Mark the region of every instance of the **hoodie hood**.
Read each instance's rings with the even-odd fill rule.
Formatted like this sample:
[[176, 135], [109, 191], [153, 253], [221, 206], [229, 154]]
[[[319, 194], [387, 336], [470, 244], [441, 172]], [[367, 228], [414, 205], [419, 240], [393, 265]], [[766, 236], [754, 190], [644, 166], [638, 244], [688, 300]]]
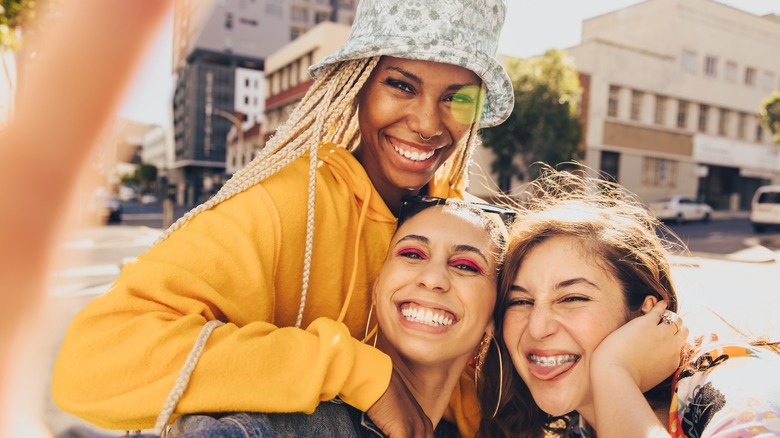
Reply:
[[[374, 221], [394, 223], [398, 221], [374, 187], [369, 177], [360, 163], [349, 150], [332, 143], [322, 143], [318, 150], [318, 158], [332, 169], [334, 177], [338, 179], [350, 188], [361, 206], [368, 201], [367, 219]], [[438, 176], [438, 172], [429, 183], [428, 194], [439, 197], [463, 198], [463, 192], [460, 188], [450, 187], [449, 182]]]

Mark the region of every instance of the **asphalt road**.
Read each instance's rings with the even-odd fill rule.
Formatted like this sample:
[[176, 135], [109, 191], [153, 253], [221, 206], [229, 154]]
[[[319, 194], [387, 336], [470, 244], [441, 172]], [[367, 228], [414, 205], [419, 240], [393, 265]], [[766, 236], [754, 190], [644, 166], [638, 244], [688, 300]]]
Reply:
[[667, 225], [693, 253], [702, 255], [713, 254], [725, 255], [750, 248], [756, 245], [761, 245], [773, 251], [780, 250], [780, 230], [762, 233], [755, 233], [747, 219], [727, 219], [723, 220], [713, 220], [709, 222], [687, 222], [682, 224], [668, 223]]

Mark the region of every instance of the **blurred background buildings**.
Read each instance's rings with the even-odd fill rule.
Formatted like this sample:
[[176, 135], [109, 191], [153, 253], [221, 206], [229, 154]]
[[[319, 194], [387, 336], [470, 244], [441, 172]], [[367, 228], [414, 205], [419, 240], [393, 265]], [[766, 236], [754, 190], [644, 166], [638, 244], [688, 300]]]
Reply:
[[173, 71], [176, 82], [173, 100], [174, 159], [167, 171], [168, 184], [174, 185], [186, 204], [191, 205], [204, 201], [216, 192], [231, 174], [250, 161], [262, 145], [259, 141], [267, 91], [264, 76], [266, 59], [291, 40], [295, 40], [317, 24], [331, 20], [350, 26], [354, 17], [355, 0], [225, 0], [214, 3], [195, 0], [174, 0]]
[[581, 118], [584, 122], [585, 161], [590, 167], [604, 171], [644, 199], [651, 201], [677, 193], [695, 195], [719, 210], [749, 209], [752, 195], [760, 185], [780, 182], [780, 145], [772, 144], [772, 133], [758, 123], [756, 115], [761, 102], [780, 86], [780, 17], [774, 14], [761, 17], [709, 0], [652, 0], [583, 21], [582, 43], [568, 50], [581, 76], [584, 92]]
[[[677, 194], [694, 196], [712, 205], [717, 210], [747, 210], [757, 186], [780, 182], [780, 146], [772, 141], [772, 133], [756, 118], [762, 101], [780, 88], [780, 16], [772, 14], [759, 16], [713, 0], [645, 0], [583, 21], [580, 43], [562, 50], [576, 70], [581, 85], [577, 113], [583, 133], [574, 157], [596, 170], [604, 172], [649, 202]], [[147, 164], [156, 167], [156, 184], [142, 188], [158, 198], [169, 197], [178, 205], [190, 207], [209, 199], [233, 173], [253, 159], [312, 84], [306, 68], [336, 50], [348, 36], [358, 0], [174, 0], [170, 70], [174, 82], [168, 122], [127, 129], [128, 123], [116, 128], [109, 153], [132, 166]], [[491, 166], [497, 158], [488, 143], [476, 153], [470, 192], [487, 198], [500, 184]], [[0, 128], [13, 110], [13, 99], [7, 98], [20, 74], [14, 71], [14, 58], [6, 51], [0, 53], [9, 72], [0, 85]], [[519, 187], [529, 175], [518, 171], [500, 185], [509, 190]], [[106, 175], [111, 191], [120, 192], [122, 176]], [[135, 144], [139, 148], [129, 161], [122, 145]], [[129, 172], [130, 167], [101, 166], [109, 172]], [[502, 57], [510, 68], [517, 59]], [[529, 166], [518, 159], [518, 170]]]

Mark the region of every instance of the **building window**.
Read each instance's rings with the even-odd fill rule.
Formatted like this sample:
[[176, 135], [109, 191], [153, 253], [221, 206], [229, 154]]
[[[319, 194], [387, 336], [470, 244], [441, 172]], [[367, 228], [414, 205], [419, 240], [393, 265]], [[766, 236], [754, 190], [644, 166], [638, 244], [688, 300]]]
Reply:
[[695, 52], [688, 50], [684, 50], [682, 57], [682, 66], [684, 71], [691, 72], [696, 72], [697, 68], [697, 56]]
[[774, 86], [775, 78], [774, 73], [770, 72], [763, 72], [761, 79], [761, 89], [765, 91], [772, 91]]
[[632, 90], [631, 112], [630, 116], [632, 121], [633, 120], [637, 121], [641, 120], [642, 105], [644, 93], [640, 91], [636, 90]]
[[705, 62], [704, 71], [706, 76], [717, 77], [717, 58], [709, 55], [705, 57]]
[[760, 124], [756, 124], [756, 142], [759, 143], [763, 142], [763, 126]]
[[278, 72], [274, 72], [269, 75], [268, 80], [268, 87], [269, 91], [268, 95], [273, 96], [277, 94], [281, 91], [279, 84], [279, 76]]
[[303, 23], [307, 22], [307, 9], [305, 9], [298, 7], [295, 7], [291, 8], [291, 20], [297, 22], [303, 22]]
[[299, 63], [300, 62], [296, 61], [292, 63], [291, 68], [290, 87], [298, 85], [299, 81]]
[[753, 86], [755, 85], [756, 77], [756, 69], [752, 67], [747, 67], [745, 70], [744, 84], [749, 86]]
[[258, 25], [258, 21], [254, 19], [242, 18], [241, 19], [240, 17], [239, 22], [243, 24], [248, 25], [255, 27]]
[[318, 24], [329, 20], [329, 14], [326, 12], [317, 12], [315, 15], [315, 24]]
[[607, 115], [610, 117], [618, 117], [618, 108], [620, 88], [617, 86], [611, 85], [609, 89], [608, 107], [608, 111]]
[[232, 29], [233, 27], [233, 17], [231, 13], [227, 13], [225, 16], [225, 23], [224, 25], [226, 29]]
[[282, 0], [275, 0], [275, 2], [271, 2], [269, 1], [266, 5], [266, 14], [269, 15], [281, 17], [283, 16], [283, 5], [279, 3]]
[[678, 103], [677, 126], [679, 128], [685, 129], [687, 126], [687, 116], [688, 112], [689, 102], [681, 99]]
[[292, 27], [290, 30], [290, 39], [293, 40], [297, 39], [300, 35], [300, 29], [296, 28], [297, 27]]
[[698, 131], [701, 132], [707, 132], [707, 125], [709, 109], [709, 106], [704, 104], [699, 104]]
[[289, 64], [282, 69], [281, 70], [282, 77], [281, 84], [281, 88], [284, 92], [290, 88], [290, 66]]
[[747, 114], [743, 113], [739, 113], [738, 119], [737, 130], [737, 138], [740, 139], [745, 139], [746, 129], [747, 118]]
[[725, 136], [727, 135], [728, 124], [729, 120], [729, 112], [727, 109], [721, 108], [719, 112], [718, 127], [718, 135]]
[[725, 79], [730, 82], [736, 82], [737, 80], [737, 65], [734, 61], [730, 61], [726, 63], [725, 74]]
[[616, 152], [610, 151], [601, 151], [600, 169], [603, 174], [604, 178], [610, 179], [615, 182], [619, 182], [619, 172], [620, 154]]
[[655, 102], [655, 110], [654, 123], [660, 125], [664, 125], [666, 116], [667, 97], [660, 95], [656, 95]]
[[642, 162], [642, 183], [647, 186], [655, 187], [674, 188], [677, 174], [677, 162], [672, 160], [650, 157], [643, 157]]

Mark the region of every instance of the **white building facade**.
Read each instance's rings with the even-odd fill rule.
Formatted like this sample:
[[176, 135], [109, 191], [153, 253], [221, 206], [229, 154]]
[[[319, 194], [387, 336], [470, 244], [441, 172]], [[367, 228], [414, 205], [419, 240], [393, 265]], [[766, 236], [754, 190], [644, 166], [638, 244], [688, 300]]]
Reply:
[[759, 125], [756, 116], [762, 100], [780, 87], [780, 17], [773, 15], [761, 17], [709, 0], [648, 0], [639, 4], [583, 21], [582, 43], [567, 50], [582, 76], [584, 89], [583, 108], [585, 162], [589, 167], [609, 173], [619, 182], [648, 202], [674, 194], [696, 195], [720, 210], [748, 209], [752, 194], [759, 185], [780, 182], [780, 145], [772, 144], [771, 133]]

